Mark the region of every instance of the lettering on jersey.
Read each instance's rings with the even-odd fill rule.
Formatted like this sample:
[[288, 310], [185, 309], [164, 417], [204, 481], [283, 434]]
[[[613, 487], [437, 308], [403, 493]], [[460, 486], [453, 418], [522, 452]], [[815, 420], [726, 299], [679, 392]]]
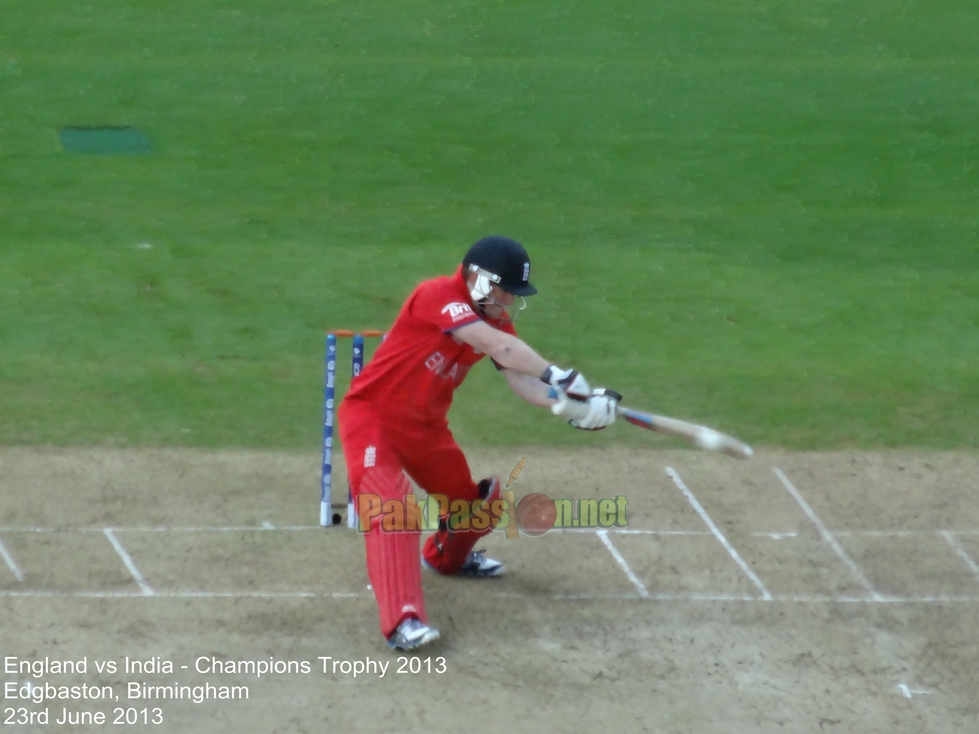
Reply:
[[365, 451], [364, 460], [364, 467], [367, 468], [374, 467], [376, 462], [376, 447], [372, 446], [368, 446]]
[[454, 323], [464, 319], [469, 318], [475, 315], [472, 309], [468, 304], [460, 302], [454, 302], [445, 306], [441, 311], [442, 314], [448, 313], [451, 317]]
[[425, 365], [426, 367], [434, 372], [438, 373], [445, 361], [444, 356], [439, 352], [435, 352], [426, 360]]
[[468, 366], [461, 366], [456, 363], [446, 364], [446, 358], [439, 352], [434, 352], [425, 362], [425, 366], [442, 379], [452, 380], [458, 383], [462, 381], [471, 368]]

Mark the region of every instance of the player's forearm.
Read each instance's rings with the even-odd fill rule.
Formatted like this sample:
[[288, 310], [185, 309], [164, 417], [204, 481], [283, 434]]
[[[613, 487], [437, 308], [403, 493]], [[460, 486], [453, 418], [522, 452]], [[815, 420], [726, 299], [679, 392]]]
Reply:
[[539, 379], [544, 372], [551, 364], [542, 357], [528, 345], [517, 337], [499, 331], [499, 337], [487, 354], [503, 367]]
[[548, 397], [552, 388], [538, 378], [529, 375], [508, 371], [506, 373], [508, 383], [512, 391], [518, 396], [530, 404], [540, 407], [548, 408], [556, 402], [553, 398]]

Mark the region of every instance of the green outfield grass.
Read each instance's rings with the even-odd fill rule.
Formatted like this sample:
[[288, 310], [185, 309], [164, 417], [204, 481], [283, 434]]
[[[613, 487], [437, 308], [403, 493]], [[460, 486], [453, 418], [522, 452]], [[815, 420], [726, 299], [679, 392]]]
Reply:
[[[746, 2], [371, 2], [104, 2], [87, 6], [40, 0], [4, 10], [0, 41], [0, 444], [108, 444], [316, 448], [322, 420], [323, 334], [328, 327], [387, 327], [417, 281], [453, 269], [470, 243], [489, 232], [511, 235], [529, 247], [540, 292], [517, 324], [522, 334], [545, 355], [627, 395], [629, 405], [717, 424], [757, 444], [803, 448], [900, 446], [974, 447], [979, 396], [979, 60], [979, 10], [969, 0], [772, 3]], [[466, 445], [669, 443], [627, 426], [585, 435], [518, 401], [488, 363], [473, 371], [453, 410], [453, 427]], [[57, 130], [74, 125], [133, 125], [148, 135], [155, 149], [147, 155], [95, 156], [62, 153]]]

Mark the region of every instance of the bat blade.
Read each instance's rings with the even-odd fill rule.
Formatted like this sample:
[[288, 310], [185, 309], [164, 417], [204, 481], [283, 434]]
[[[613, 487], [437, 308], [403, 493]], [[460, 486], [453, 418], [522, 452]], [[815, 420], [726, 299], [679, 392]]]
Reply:
[[667, 435], [678, 437], [691, 442], [703, 449], [720, 451], [735, 458], [742, 459], [750, 458], [753, 454], [752, 448], [734, 437], [703, 426], [674, 418], [648, 413], [619, 405], [616, 409], [618, 415], [633, 425]]

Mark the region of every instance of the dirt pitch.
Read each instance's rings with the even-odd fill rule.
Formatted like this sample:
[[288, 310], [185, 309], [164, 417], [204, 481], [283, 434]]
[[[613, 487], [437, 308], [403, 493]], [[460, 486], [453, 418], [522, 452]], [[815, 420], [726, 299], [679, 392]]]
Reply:
[[[113, 709], [160, 710], [164, 722], [121, 727], [162, 732], [486, 731], [527, 732], [635, 731], [701, 734], [979, 732], [979, 457], [960, 454], [802, 454], [763, 452], [748, 463], [688, 451], [577, 452], [531, 451], [516, 494], [540, 491], [555, 497], [628, 497], [628, 530], [553, 532], [541, 538], [488, 537], [484, 547], [509, 565], [504, 580], [471, 581], [425, 576], [429, 615], [444, 637], [420, 658], [421, 672], [398, 674], [399, 654], [388, 651], [379, 634], [359, 536], [344, 528], [318, 529], [318, 456], [227, 452], [0, 449], [0, 646], [3, 658], [87, 661], [87, 673], [38, 676], [4, 670], [13, 686], [109, 686], [118, 700], [50, 700], [41, 704], [5, 697], [9, 731], [112, 731]], [[248, 687], [248, 700], [127, 700], [129, 684]], [[306, 661], [311, 671], [267, 675], [198, 673], [197, 659], [209, 661]], [[518, 452], [472, 455], [474, 472], [506, 475]], [[56, 725], [66, 706], [70, 712], [105, 712], [109, 724]], [[392, 663], [386, 673], [344, 674], [331, 666], [369, 660]], [[173, 672], [126, 673], [125, 658], [173, 666]], [[49, 724], [18, 724], [47, 707]], [[96, 661], [116, 661], [117, 673], [97, 672]]]

